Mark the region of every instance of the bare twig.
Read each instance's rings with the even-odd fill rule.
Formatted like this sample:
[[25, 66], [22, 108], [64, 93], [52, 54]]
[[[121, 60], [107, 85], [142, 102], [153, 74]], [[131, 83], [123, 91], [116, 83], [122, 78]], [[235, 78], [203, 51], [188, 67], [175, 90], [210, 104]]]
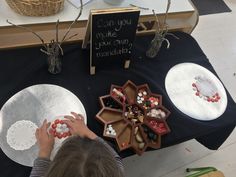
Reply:
[[164, 19], [163, 24], [166, 24], [166, 20], [168, 16], [168, 12], [171, 4], [171, 0], [168, 0], [167, 9], [166, 10]]
[[78, 33], [72, 35], [71, 36], [64, 40], [65, 41], [69, 40], [74, 37], [78, 35]]
[[62, 55], [64, 55], [63, 48], [62, 50], [61, 45], [57, 43], [58, 46], [60, 50]]
[[58, 30], [59, 22], [59, 18], [56, 23], [56, 41], [58, 44]]
[[43, 45], [45, 48], [46, 49], [47, 49], [47, 45], [45, 44], [43, 39], [35, 32], [33, 31], [29, 28], [19, 25], [14, 24], [8, 20], [5, 21], [13, 26], [15, 26], [23, 29], [32, 33], [38, 37], [41, 41]]
[[42, 49], [39, 50], [47, 55], [52, 55], [52, 54]]
[[167, 32], [166, 35], [170, 35], [177, 39], [181, 39], [175, 35], [176, 34], [170, 33]]
[[82, 0], [80, 0], [80, 5], [81, 3], [80, 10], [80, 11], [78, 15], [74, 21], [72, 22], [67, 31], [63, 37], [61, 43], [60, 41], [60, 46], [62, 44], [67, 36], [71, 29], [71, 28], [77, 20], [78, 20], [82, 13], [83, 8], [83, 4]]
[[129, 5], [133, 7], [138, 7], [139, 9], [148, 10], [150, 9], [148, 8], [139, 6], [132, 4]]
[[156, 14], [154, 10], [152, 10], [153, 13], [156, 19], [157, 26], [157, 30], [156, 33], [159, 33], [160, 31], [160, 27], [161, 29], [160, 24], [160, 23]]

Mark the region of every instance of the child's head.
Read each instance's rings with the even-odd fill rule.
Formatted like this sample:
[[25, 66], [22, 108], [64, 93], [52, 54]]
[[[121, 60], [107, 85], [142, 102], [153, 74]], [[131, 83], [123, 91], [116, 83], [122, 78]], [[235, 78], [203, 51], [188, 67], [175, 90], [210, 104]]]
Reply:
[[49, 169], [45, 177], [123, 177], [123, 175], [115, 160], [115, 159], [105, 146], [99, 142], [85, 138], [71, 137], [65, 142], [59, 150], [51, 164]]

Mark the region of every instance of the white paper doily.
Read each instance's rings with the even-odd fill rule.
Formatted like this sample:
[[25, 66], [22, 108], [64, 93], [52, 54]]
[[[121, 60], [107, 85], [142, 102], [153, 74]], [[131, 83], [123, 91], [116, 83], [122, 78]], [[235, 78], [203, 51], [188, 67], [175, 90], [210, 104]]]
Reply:
[[[22, 150], [16, 150], [10, 147], [8, 143], [6, 138], [8, 129], [16, 122], [22, 120], [27, 120], [32, 122], [38, 126], [38, 127], [42, 125], [44, 119], [47, 119], [49, 121], [53, 121], [57, 117], [61, 115], [68, 115], [72, 111], [76, 112], [83, 115], [85, 119], [85, 123], [87, 123], [86, 112], [81, 102], [73, 93], [62, 87], [54, 85], [46, 84], [42, 84], [38, 85], [35, 85], [24, 89], [17, 93], [8, 100], [3, 106], [0, 112], [0, 146], [3, 151], [9, 158], [18, 163], [27, 166], [33, 166], [33, 161], [37, 156], [38, 152], [38, 148], [36, 144], [35, 144], [28, 149]], [[58, 142], [56, 142], [56, 146], [58, 146]]]
[[10, 146], [12, 148], [16, 150], [25, 150], [30, 148], [36, 143], [35, 132], [38, 127], [32, 122], [27, 120], [22, 120], [16, 122], [8, 129], [6, 139], [7, 137], [7, 142]]
[[[191, 63], [181, 63], [183, 64], [178, 64], [173, 67], [169, 70], [165, 79], [165, 87], [168, 95], [173, 104], [182, 112], [187, 115], [195, 119], [200, 120], [207, 121], [216, 119], [224, 113], [227, 106], [227, 96], [224, 88], [222, 84], [219, 80], [215, 75], [205, 68], [199, 65]], [[192, 86], [197, 76], [201, 76], [208, 79], [213, 83], [217, 90], [220, 96], [219, 102], [209, 102], [196, 96]]]

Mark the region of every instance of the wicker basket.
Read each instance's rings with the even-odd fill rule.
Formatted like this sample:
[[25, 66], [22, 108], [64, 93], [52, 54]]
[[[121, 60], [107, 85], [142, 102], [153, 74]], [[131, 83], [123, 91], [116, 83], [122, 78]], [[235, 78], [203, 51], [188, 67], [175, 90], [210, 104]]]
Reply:
[[55, 14], [62, 10], [64, 6], [64, 1], [66, 0], [6, 0], [6, 1], [11, 8], [16, 12], [22, 15], [31, 16], [47, 16]]

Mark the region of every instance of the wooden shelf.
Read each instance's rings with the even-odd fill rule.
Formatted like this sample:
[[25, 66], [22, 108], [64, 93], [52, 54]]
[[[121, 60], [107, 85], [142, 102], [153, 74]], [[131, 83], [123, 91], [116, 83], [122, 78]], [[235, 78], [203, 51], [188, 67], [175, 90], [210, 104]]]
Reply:
[[[172, 5], [174, 6], [172, 10], [168, 15], [168, 19], [167, 22], [169, 27], [169, 31], [182, 31], [187, 33], [191, 33], [194, 29], [198, 21], [198, 14], [191, 2], [181, 1], [184, 8], [177, 3], [173, 2]], [[19, 28], [7, 25], [3, 20], [0, 20], [0, 50], [3, 49], [16, 48], [21, 47], [41, 45], [41, 41], [35, 36], [31, 32], [27, 32]], [[31, 21], [35, 18], [30, 17], [26, 17], [15, 14], [10, 14], [14, 17], [20, 21], [15, 24], [20, 24], [31, 29], [36, 32], [44, 39], [47, 44], [50, 40], [54, 38], [55, 34], [55, 24], [56, 20], [54, 18], [58, 17], [52, 17], [44, 18], [45, 22], [46, 23], [42, 23], [42, 18], [37, 18], [41, 23], [34, 23]], [[71, 30], [70, 35], [78, 33], [78, 35], [66, 42], [81, 42], [85, 35], [85, 30], [87, 23], [86, 16], [89, 12], [89, 6], [85, 6], [82, 19], [75, 24]], [[141, 10], [139, 22], [144, 28], [142, 31], [137, 31], [137, 35], [145, 35], [149, 34], [154, 33], [155, 29], [155, 23], [150, 30], [142, 25], [146, 22], [154, 22], [155, 18], [150, 10], [148, 12]], [[71, 23], [72, 19], [71, 15], [68, 17], [64, 17], [62, 14], [57, 15], [62, 18], [63, 16], [63, 22], [60, 22], [59, 29], [59, 36], [63, 36]], [[158, 17], [160, 21], [163, 21], [164, 17], [164, 4], [159, 5], [163, 5], [162, 9], [157, 12], [159, 12]], [[3, 12], [3, 17], [7, 18], [6, 12]], [[148, 4], [150, 0], [143, 2]], [[29, 23], [23, 21], [29, 19]], [[65, 11], [66, 12], [70, 11], [67, 8]], [[164, 2], [154, 2], [157, 3], [162, 3]], [[90, 6], [94, 6], [92, 3]], [[73, 14], [75, 13], [73, 10]], [[67, 16], [66, 14], [63, 15]]]

